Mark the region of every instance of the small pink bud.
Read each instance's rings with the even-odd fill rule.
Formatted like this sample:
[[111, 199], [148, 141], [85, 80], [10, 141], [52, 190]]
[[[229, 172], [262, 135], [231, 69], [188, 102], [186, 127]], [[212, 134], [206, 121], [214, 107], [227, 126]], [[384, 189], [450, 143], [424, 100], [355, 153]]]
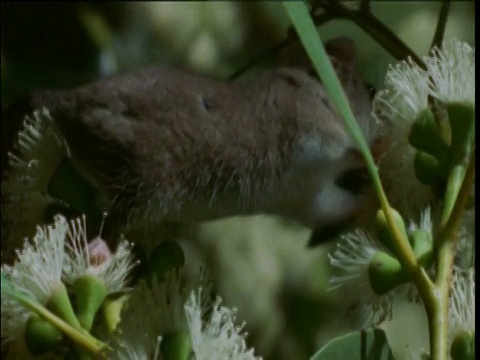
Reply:
[[97, 267], [102, 265], [107, 262], [111, 261], [112, 254], [106, 242], [102, 238], [98, 236], [91, 241], [87, 246], [90, 261], [90, 265]]

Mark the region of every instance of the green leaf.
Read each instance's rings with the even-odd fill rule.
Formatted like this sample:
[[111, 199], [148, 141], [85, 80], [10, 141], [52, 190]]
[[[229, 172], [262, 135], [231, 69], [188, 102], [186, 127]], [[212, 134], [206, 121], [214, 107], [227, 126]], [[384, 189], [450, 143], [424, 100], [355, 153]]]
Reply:
[[372, 328], [365, 330], [352, 332], [338, 337], [332, 340], [328, 343], [314, 355], [311, 358], [311, 360], [340, 360], [344, 359], [353, 360], [395, 360], [387, 341], [384, 331]]

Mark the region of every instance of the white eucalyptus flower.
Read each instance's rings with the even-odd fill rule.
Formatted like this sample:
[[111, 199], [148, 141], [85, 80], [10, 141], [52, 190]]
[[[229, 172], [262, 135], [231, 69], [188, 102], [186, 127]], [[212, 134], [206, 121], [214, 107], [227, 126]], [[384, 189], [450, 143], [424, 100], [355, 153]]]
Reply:
[[122, 312], [121, 320], [113, 344], [115, 358], [128, 360], [163, 359], [161, 352], [162, 341], [170, 334], [176, 332], [184, 332], [190, 339], [192, 348], [191, 353], [194, 360], [213, 360], [218, 359], [243, 360], [258, 359], [253, 354], [253, 350], [247, 348], [243, 334], [240, 333], [243, 327], [234, 325], [234, 311], [220, 305], [220, 298], [212, 303], [211, 292], [211, 284], [206, 282], [205, 275], [194, 279], [186, 276], [183, 269], [178, 271], [170, 271], [163, 282], [152, 281], [151, 287], [144, 281], [132, 292], [131, 297]]
[[67, 256], [64, 268], [64, 279], [66, 283], [70, 285], [74, 283], [75, 279], [84, 275], [93, 275], [103, 280], [109, 293], [120, 291], [125, 289], [128, 276], [135, 265], [131, 251], [132, 245], [124, 239], [119, 243], [115, 252], [111, 252], [104, 240], [98, 237], [88, 243], [86, 224], [86, 216], [69, 221], [69, 227], [67, 236], [66, 249]]
[[408, 138], [411, 126], [421, 112], [428, 109], [428, 73], [422, 69], [410, 59], [403, 61], [394, 66], [390, 65], [385, 78], [385, 89], [378, 92], [373, 102], [374, 116], [388, 125], [389, 123], [391, 144], [380, 159], [379, 166], [380, 175], [383, 181], [387, 195], [393, 206], [402, 212], [415, 211], [425, 206], [433, 197], [430, 187], [421, 184], [416, 177], [413, 166], [415, 150], [409, 143]]
[[347, 233], [342, 235], [333, 252], [329, 252], [328, 256], [332, 269], [332, 273], [330, 279], [330, 283], [334, 289], [349, 282], [354, 282], [358, 284], [368, 285], [368, 276], [367, 269], [370, 262], [373, 257], [378, 251], [382, 250], [382, 246], [375, 241], [372, 237], [360, 229], [357, 229], [353, 232]]
[[9, 163], [11, 168], [2, 184], [2, 219], [3, 225], [2, 232], [6, 231], [2, 236], [2, 249], [6, 249], [7, 255], [15, 248], [21, 246], [24, 236], [34, 236], [36, 225], [43, 222], [45, 208], [52, 203], [52, 199], [47, 195], [47, 188], [51, 178], [61, 160], [67, 152], [63, 138], [55, 127], [47, 108], [40, 111], [35, 111], [31, 117], [26, 117], [23, 124], [23, 128], [18, 135], [18, 140], [14, 147], [16, 154], [9, 153]]
[[115, 358], [129, 360], [135, 360], [154, 359], [154, 354], [158, 353], [158, 349], [162, 335], [169, 332], [188, 329], [185, 312], [183, 307], [191, 291], [200, 287], [204, 288], [202, 301], [208, 303], [212, 284], [207, 283], [204, 276], [192, 278], [186, 276], [183, 269], [178, 271], [171, 271], [166, 274], [165, 280], [161, 282], [153, 281], [150, 286], [143, 280], [132, 293], [123, 311], [113, 346], [115, 351]]
[[[24, 292], [44, 305], [48, 302], [52, 294], [62, 282], [62, 270], [64, 263], [64, 243], [68, 229], [67, 221], [62, 216], [56, 216], [54, 225], [37, 227], [37, 232], [30, 243], [26, 241], [23, 250], [17, 252], [18, 259], [13, 266], [3, 266], [2, 273], [6, 275], [17, 289]], [[9, 355], [13, 358], [29, 358], [15, 356], [27, 356], [27, 351], [23, 338], [26, 322], [31, 312], [16, 302], [6, 296], [2, 296], [1, 303], [1, 320], [2, 337], [7, 339]]]
[[368, 267], [374, 255], [379, 251], [384, 250], [383, 246], [372, 237], [360, 229], [356, 229], [354, 232], [348, 233], [342, 235], [334, 250], [328, 254], [328, 256], [332, 270], [330, 277], [331, 290], [344, 286], [348, 289], [345, 291], [355, 293], [356, 308], [355, 315], [359, 317], [360, 326], [363, 328], [381, 323], [385, 318], [389, 316], [391, 308], [391, 302], [388, 294], [384, 296], [378, 296], [370, 287], [368, 271]]
[[475, 332], [475, 269], [471, 268], [465, 271], [457, 268], [453, 271], [449, 315], [449, 338], [451, 342], [456, 335], [463, 331], [468, 332]]
[[373, 103], [374, 111], [374, 115], [382, 121], [387, 121], [400, 128], [409, 130], [410, 126], [421, 112], [428, 108], [428, 73], [422, 69], [409, 58], [408, 60], [400, 62], [394, 66], [390, 65], [385, 78], [385, 82], [386, 88], [378, 92]]
[[430, 77], [428, 81], [429, 87], [429, 91], [432, 96], [445, 103], [456, 102], [466, 102], [471, 104], [475, 104], [475, 49], [466, 43], [453, 38], [453, 40], [444, 42], [442, 48], [434, 47], [431, 52], [430, 56], [424, 58]]
[[465, 211], [463, 218], [459, 235], [459, 239], [457, 245], [456, 253], [455, 264], [459, 269], [468, 269], [475, 266], [475, 208]]
[[[248, 349], [245, 340], [245, 335], [241, 333], [245, 323], [240, 326], [235, 326], [235, 309], [231, 310], [221, 305], [221, 299], [218, 297], [210, 310], [211, 304], [205, 303], [201, 288], [197, 291], [192, 291], [188, 300], [184, 306], [188, 324], [192, 345], [193, 352], [196, 360], [254, 360], [259, 358], [254, 356], [254, 349]], [[209, 320], [205, 319], [205, 314], [209, 314]]]
[[417, 222], [410, 220], [408, 227], [408, 232], [410, 233], [416, 230], [420, 229], [425, 230], [431, 233], [432, 233], [433, 229], [433, 226], [432, 211], [431, 207], [427, 207], [426, 209], [421, 212], [419, 221]]
[[[352, 293], [352, 299], [355, 299], [355, 311], [350, 314], [356, 316], [361, 328], [366, 328], [372, 326], [376, 326], [386, 321], [391, 320], [392, 312], [392, 303], [399, 300], [411, 302], [416, 302], [419, 300], [417, 291], [414, 286], [408, 283], [400, 285], [384, 295], [379, 295], [374, 292], [370, 284], [369, 271], [369, 266], [375, 254], [380, 251], [390, 253], [377, 239], [361, 230], [358, 229], [353, 232], [342, 235], [334, 250], [328, 254], [328, 256], [332, 270], [330, 277], [331, 290], [343, 287], [348, 294]], [[430, 212], [427, 209], [422, 215], [422, 226], [427, 226], [430, 222], [429, 216]]]

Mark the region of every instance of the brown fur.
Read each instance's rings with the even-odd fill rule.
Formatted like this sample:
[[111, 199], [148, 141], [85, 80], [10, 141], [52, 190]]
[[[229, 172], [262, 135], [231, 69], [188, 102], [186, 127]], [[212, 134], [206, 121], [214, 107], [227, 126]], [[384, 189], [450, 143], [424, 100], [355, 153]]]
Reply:
[[[285, 214], [313, 227], [323, 222], [316, 218], [309, 204], [305, 209], [306, 215], [295, 215], [293, 207], [309, 201], [309, 194], [299, 195], [291, 186], [303, 186], [296, 174], [304, 174], [312, 187], [317, 187], [346, 168], [356, 165], [345, 151], [353, 146], [342, 124], [318, 81], [301, 69], [283, 68], [268, 71], [251, 84], [236, 84], [212, 80], [170, 68], [160, 66], [145, 69], [129, 74], [110, 77], [76, 89], [64, 91], [40, 92], [34, 95], [34, 105], [47, 107], [65, 136], [74, 162], [90, 180], [107, 193], [111, 201], [110, 216], [158, 222], [166, 221], [195, 222], [226, 216], [267, 212]], [[367, 92], [350, 63], [345, 64], [338, 68], [355, 114], [363, 119], [370, 110]], [[353, 56], [348, 46], [341, 42], [340, 59]]]

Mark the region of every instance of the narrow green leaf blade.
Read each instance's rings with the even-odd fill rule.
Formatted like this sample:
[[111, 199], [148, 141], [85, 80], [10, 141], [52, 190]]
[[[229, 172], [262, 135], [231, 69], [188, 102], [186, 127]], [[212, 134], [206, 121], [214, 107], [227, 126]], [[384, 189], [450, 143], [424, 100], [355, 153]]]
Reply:
[[360, 150], [370, 166], [375, 167], [374, 162], [365, 139], [359, 126], [355, 119], [345, 94], [320, 38], [319, 34], [304, 2], [300, 1], [282, 1], [283, 5], [291, 19], [294, 26], [303, 45], [324, 85], [331, 100], [337, 110], [344, 120], [350, 134], [357, 144]]

